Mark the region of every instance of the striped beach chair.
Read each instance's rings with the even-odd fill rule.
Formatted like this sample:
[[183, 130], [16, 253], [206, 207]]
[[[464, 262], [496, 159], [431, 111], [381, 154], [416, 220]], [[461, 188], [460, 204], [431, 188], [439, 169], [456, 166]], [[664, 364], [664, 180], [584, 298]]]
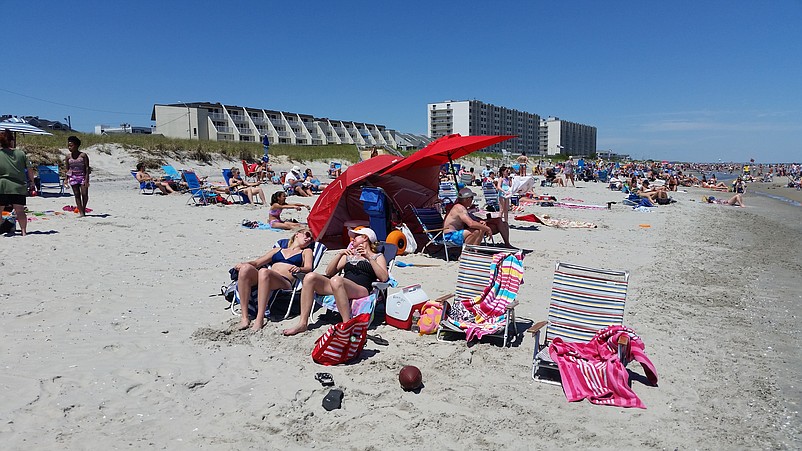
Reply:
[[[465, 245], [461, 256], [457, 278], [454, 299], [441, 321], [437, 334], [437, 339], [442, 342], [447, 333], [465, 334], [467, 339], [472, 339], [471, 335], [480, 338], [485, 335], [502, 338], [505, 346], [510, 343], [510, 331], [514, 332], [513, 337], [518, 337], [514, 308], [518, 305], [517, 294], [523, 276], [522, 256], [521, 250], [473, 245]], [[498, 288], [494, 295], [488, 295], [485, 289], [491, 290]], [[471, 301], [474, 305], [467, 310], [464, 304]], [[475, 302], [484, 294], [482, 303]], [[511, 259], [507, 262], [513, 265], [505, 265], [505, 258]], [[476, 323], [477, 317], [481, 317], [481, 323]], [[480, 332], [473, 335], [472, 330]], [[509, 270], [502, 274], [504, 268]]]
[[[559, 384], [559, 371], [549, 354], [549, 346], [554, 338], [559, 337], [566, 342], [589, 342], [599, 330], [614, 325], [622, 325], [629, 277], [628, 272], [592, 268], [558, 262], [555, 269], [548, 316], [548, 320], [536, 323], [528, 331], [533, 333], [535, 339], [532, 374], [533, 379], [549, 383]], [[545, 338], [542, 344], [540, 339], [541, 331], [545, 327]]]

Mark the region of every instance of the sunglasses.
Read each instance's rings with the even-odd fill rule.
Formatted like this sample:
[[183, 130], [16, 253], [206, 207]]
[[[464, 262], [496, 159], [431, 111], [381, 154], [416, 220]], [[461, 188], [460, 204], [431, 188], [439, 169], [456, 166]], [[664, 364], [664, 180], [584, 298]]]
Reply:
[[314, 239], [314, 238], [311, 232], [307, 231], [303, 232], [297, 232], [299, 233], [303, 233], [304, 236], [310, 239]]

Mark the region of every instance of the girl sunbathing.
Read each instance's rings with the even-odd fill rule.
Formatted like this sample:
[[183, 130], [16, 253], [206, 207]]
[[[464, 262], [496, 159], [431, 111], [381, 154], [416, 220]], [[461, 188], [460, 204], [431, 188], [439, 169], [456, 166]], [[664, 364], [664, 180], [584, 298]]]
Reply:
[[283, 191], [277, 191], [271, 197], [271, 208], [269, 212], [269, 223], [272, 228], [276, 228], [290, 230], [301, 227], [304, 227], [300, 223], [289, 221], [286, 222], [280, 218], [283, 209], [294, 209], [298, 211], [303, 207], [310, 209], [308, 205], [297, 203], [289, 204], [286, 202], [287, 194]]
[[[242, 315], [238, 330], [244, 330], [250, 326], [254, 331], [263, 328], [267, 303], [272, 291], [278, 289], [290, 289], [297, 273], [312, 271], [313, 259], [313, 254], [310, 244], [314, 243], [313, 237], [310, 230], [305, 228], [297, 231], [289, 241], [287, 248], [273, 248], [264, 255], [254, 260], [237, 264], [234, 268], [239, 271], [238, 278], [238, 293], [243, 305], [241, 305]], [[247, 305], [254, 284], [258, 286], [257, 305], [257, 313], [252, 325], [250, 321]]]

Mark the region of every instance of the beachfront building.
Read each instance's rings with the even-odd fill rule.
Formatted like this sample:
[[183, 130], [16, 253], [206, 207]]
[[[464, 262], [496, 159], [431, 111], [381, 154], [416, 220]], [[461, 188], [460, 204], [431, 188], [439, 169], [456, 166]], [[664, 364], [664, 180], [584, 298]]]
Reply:
[[397, 148], [401, 150], [408, 150], [421, 149], [434, 140], [427, 136], [418, 134], [395, 132], [394, 134], [394, 138], [397, 144]]
[[94, 134], [99, 135], [122, 134], [152, 134], [152, 127], [134, 126], [128, 123], [124, 123], [116, 127], [108, 125], [96, 125]]
[[539, 129], [540, 119], [539, 115], [498, 106], [475, 100], [465, 101], [447, 101], [428, 104], [428, 136], [435, 139], [450, 134], [458, 133], [464, 136], [469, 135], [517, 135], [518, 138], [507, 140], [482, 150], [490, 152], [498, 152], [507, 151], [514, 154], [525, 152], [530, 155], [536, 154], [539, 147]]
[[393, 130], [388, 130], [384, 125], [320, 118], [305, 114], [236, 106], [217, 103], [195, 102], [194, 103], [162, 104], [154, 105], [151, 120], [155, 121], [154, 133], [169, 137], [201, 140], [259, 142], [267, 134], [271, 143], [298, 145], [350, 144], [365, 146], [383, 146], [396, 147]]
[[562, 120], [556, 117], [550, 117], [540, 121], [539, 149], [541, 154], [550, 155], [590, 156], [596, 152], [596, 143], [597, 131], [596, 127]]

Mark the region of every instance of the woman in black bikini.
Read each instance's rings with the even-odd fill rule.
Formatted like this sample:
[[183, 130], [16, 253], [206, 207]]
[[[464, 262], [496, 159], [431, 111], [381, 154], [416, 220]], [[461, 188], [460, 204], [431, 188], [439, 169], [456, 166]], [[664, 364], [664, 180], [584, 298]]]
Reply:
[[[297, 231], [289, 241], [287, 248], [274, 248], [261, 257], [251, 261], [237, 264], [234, 268], [239, 271], [238, 280], [238, 293], [243, 305], [241, 306], [242, 314], [239, 330], [244, 330], [250, 326], [254, 330], [259, 330], [264, 327], [264, 318], [270, 294], [275, 289], [291, 289], [293, 279], [298, 272], [307, 272], [312, 271], [313, 259], [313, 252], [310, 246], [313, 242], [313, 237], [309, 229], [304, 228]], [[258, 285], [258, 303], [256, 317], [252, 325], [248, 313], [247, 303], [254, 285]]]
[[[377, 239], [375, 232], [369, 228], [364, 228], [354, 231], [349, 231], [349, 235], [353, 238], [353, 244], [349, 248], [342, 251], [330, 262], [326, 269], [326, 274], [311, 273], [306, 275], [301, 293], [301, 312], [298, 325], [291, 329], [283, 330], [284, 335], [294, 335], [306, 331], [314, 302], [314, 294], [329, 295], [334, 295], [338, 311], [344, 323], [351, 318], [351, 299], [358, 299], [369, 295], [372, 288], [372, 283], [377, 281], [386, 282], [389, 278], [386, 261], [382, 253], [378, 252], [376, 247]], [[343, 275], [337, 275], [342, 269]]]

